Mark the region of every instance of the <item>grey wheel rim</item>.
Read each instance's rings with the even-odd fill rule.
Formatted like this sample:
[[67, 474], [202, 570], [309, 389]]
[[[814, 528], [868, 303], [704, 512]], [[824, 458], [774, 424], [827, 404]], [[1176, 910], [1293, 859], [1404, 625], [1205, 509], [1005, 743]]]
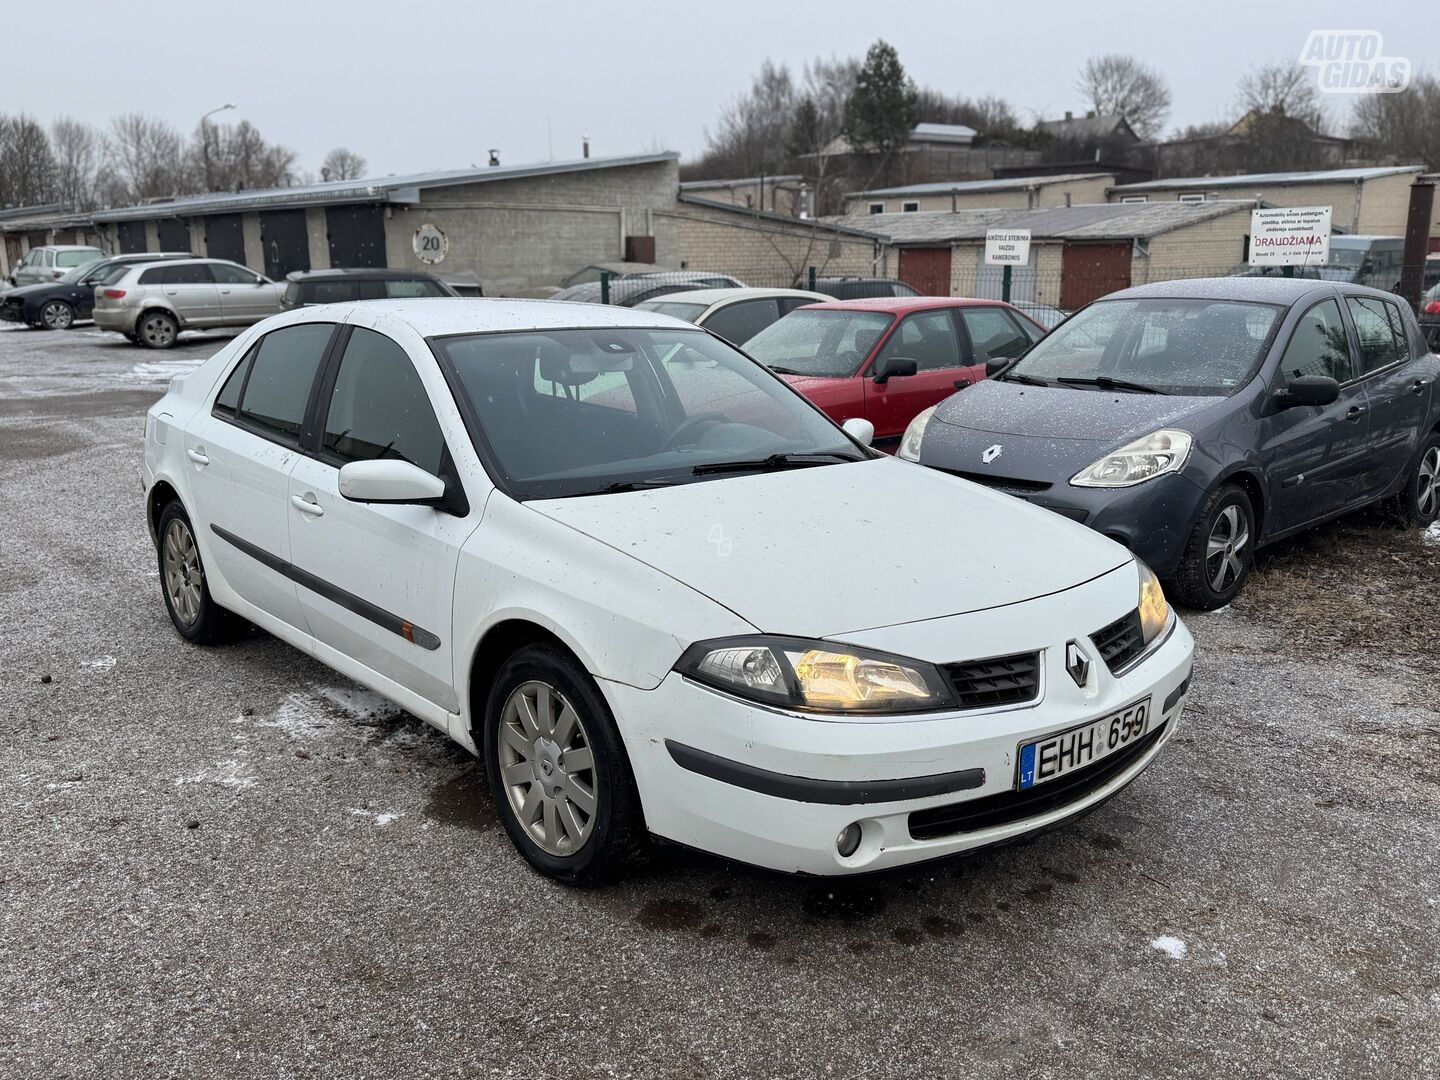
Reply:
[[1417, 490], [1417, 507], [1422, 518], [1428, 518], [1435, 514], [1440, 496], [1440, 447], [1430, 447], [1423, 456], [1419, 468]]
[[158, 347], [167, 347], [174, 342], [176, 335], [175, 323], [167, 317], [162, 315], [152, 315], [143, 320], [140, 330], [140, 335], [147, 344]]
[[67, 304], [59, 301], [52, 301], [44, 306], [41, 315], [44, 325], [51, 329], [68, 329], [73, 321], [73, 312]]
[[167, 526], [162, 542], [162, 555], [164, 586], [172, 612], [187, 626], [194, 625], [200, 614], [204, 574], [195, 542], [190, 530], [183, 521], [175, 519]]
[[501, 780], [512, 811], [530, 838], [548, 854], [564, 857], [579, 853], [593, 833], [598, 803], [593, 756], [586, 729], [577, 711], [558, 689], [541, 681], [528, 681], [514, 690], [502, 709], [497, 742]]
[[1223, 509], [1212, 527], [1207, 544], [1206, 575], [1212, 590], [1217, 593], [1223, 593], [1237, 582], [1243, 572], [1245, 551], [1250, 539], [1250, 528], [1248, 518], [1237, 504]]

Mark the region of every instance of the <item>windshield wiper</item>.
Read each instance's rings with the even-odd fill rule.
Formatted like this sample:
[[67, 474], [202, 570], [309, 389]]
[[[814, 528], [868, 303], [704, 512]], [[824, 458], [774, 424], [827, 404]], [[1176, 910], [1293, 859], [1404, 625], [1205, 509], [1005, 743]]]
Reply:
[[767, 365], [773, 373], [784, 375], [794, 375], [798, 376], [806, 374], [805, 373], [791, 368], [780, 366]]
[[1103, 376], [1093, 378], [1071, 377], [1060, 377], [1056, 380], [1064, 385], [1087, 386], [1093, 386], [1108, 390], [1116, 390], [1133, 393], [1164, 394], [1165, 392], [1155, 387], [1144, 384]]
[[1011, 381], [1028, 385], [1047, 387], [1052, 385], [1050, 382], [1036, 377], [1020, 373], [1011, 372], [1002, 375], [998, 378], [1002, 381]]
[[849, 462], [865, 460], [865, 458], [842, 452], [809, 452], [805, 453], [776, 453], [763, 458], [703, 463], [691, 469], [692, 475], [702, 475], [722, 472], [769, 471], [816, 466], [839, 462]]
[[[679, 480], [672, 478], [652, 478], [630, 481], [617, 481], [599, 489], [597, 493], [618, 493], [674, 486]], [[576, 493], [583, 495], [596, 494], [595, 490]]]

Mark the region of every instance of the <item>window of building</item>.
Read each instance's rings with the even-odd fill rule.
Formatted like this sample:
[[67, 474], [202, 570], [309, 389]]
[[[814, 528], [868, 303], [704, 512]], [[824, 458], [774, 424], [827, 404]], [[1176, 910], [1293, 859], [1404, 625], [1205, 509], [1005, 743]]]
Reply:
[[871, 202], [868, 207], [868, 214], [883, 214], [885, 211], [885, 204], [882, 202]]
[[919, 204], [918, 201], [910, 201], [902, 203], [902, 212], [918, 212], [919, 208]]

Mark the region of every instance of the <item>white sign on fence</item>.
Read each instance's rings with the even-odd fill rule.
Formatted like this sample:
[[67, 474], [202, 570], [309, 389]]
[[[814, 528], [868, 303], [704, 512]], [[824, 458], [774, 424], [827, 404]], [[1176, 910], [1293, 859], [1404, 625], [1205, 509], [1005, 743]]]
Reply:
[[412, 248], [417, 258], [428, 264], [436, 264], [444, 260], [448, 252], [448, 239], [438, 227], [430, 223], [425, 223], [416, 229], [412, 241]]
[[1028, 229], [989, 229], [986, 234], [985, 261], [986, 265], [1028, 265], [1031, 234]]
[[1254, 209], [1253, 213], [1249, 256], [1250, 265], [1269, 266], [1299, 265], [1320, 266], [1327, 265], [1331, 230], [1332, 206]]

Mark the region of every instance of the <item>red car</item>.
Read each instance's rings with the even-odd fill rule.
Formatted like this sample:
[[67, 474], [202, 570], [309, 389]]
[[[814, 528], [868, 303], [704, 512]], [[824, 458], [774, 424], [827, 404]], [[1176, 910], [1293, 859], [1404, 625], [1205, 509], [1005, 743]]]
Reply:
[[748, 340], [743, 350], [775, 371], [838, 422], [859, 416], [874, 424], [876, 447], [890, 449], [899, 441], [912, 417], [964, 387], [985, 377], [986, 360], [1014, 358], [1045, 334], [1045, 329], [1013, 307], [1000, 301], [939, 297], [903, 297], [814, 303], [797, 309]]

